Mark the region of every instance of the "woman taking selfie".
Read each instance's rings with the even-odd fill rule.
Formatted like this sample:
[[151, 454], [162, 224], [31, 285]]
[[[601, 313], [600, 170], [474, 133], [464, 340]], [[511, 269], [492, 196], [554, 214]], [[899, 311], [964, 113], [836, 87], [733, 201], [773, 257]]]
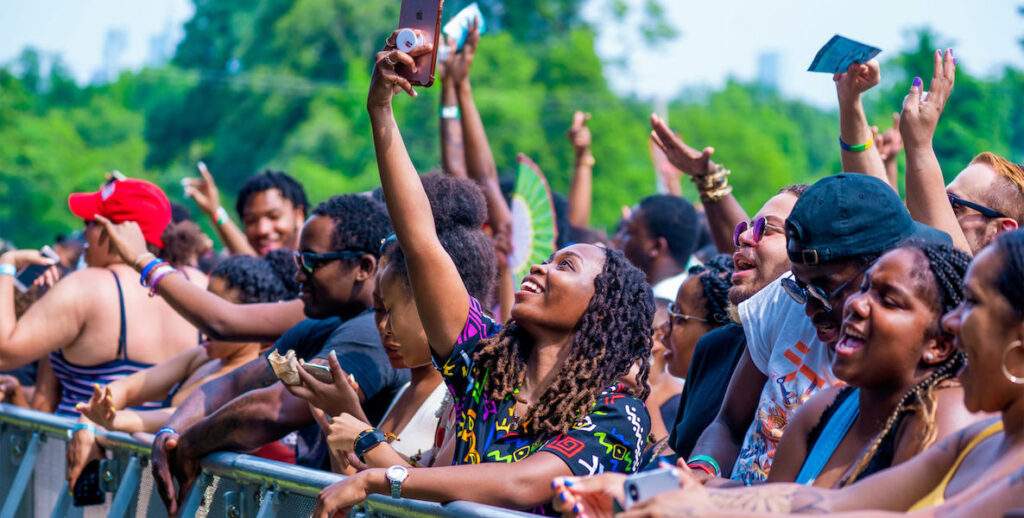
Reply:
[[[650, 427], [643, 401], [647, 395], [653, 299], [643, 274], [618, 253], [591, 245], [574, 245], [556, 252], [547, 263], [533, 266], [515, 297], [508, 326], [495, 337], [487, 337], [493, 327], [478, 301], [470, 297], [452, 261], [438, 240], [428, 200], [404, 145], [392, 111], [392, 98], [399, 88], [415, 96], [411, 85], [394, 71], [396, 63], [415, 68], [413, 58], [390, 45], [378, 55], [368, 101], [383, 191], [397, 236], [406, 257], [410, 284], [432, 354], [456, 401], [458, 430], [453, 467], [369, 469], [325, 489], [320, 496], [315, 516], [326, 516], [356, 504], [372, 492], [433, 501], [468, 500], [519, 509], [539, 508], [547, 502], [552, 477], [606, 471], [635, 472]], [[632, 366], [640, 365], [633, 390], [617, 384]], [[417, 56], [430, 49], [416, 49]]]

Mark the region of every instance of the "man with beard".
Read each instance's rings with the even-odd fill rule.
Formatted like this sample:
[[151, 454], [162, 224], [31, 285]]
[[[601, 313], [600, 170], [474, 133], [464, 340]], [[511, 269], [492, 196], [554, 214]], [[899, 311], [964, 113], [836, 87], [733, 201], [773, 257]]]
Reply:
[[[379, 420], [396, 393], [408, 380], [408, 371], [391, 369], [381, 346], [371, 308], [380, 243], [391, 231], [384, 206], [367, 196], [349, 195], [333, 197], [317, 207], [301, 231], [297, 279], [302, 286], [301, 296], [307, 318], [279, 338], [273, 349], [283, 354], [292, 348], [302, 360], [334, 358], [348, 374], [358, 383], [362, 408], [374, 423]], [[178, 503], [185, 498], [199, 471], [199, 459], [212, 452], [222, 450], [249, 451], [278, 439], [295, 430], [299, 430], [298, 463], [313, 468], [330, 469], [323, 437], [306, 401], [291, 395], [277, 379], [264, 356], [203, 386], [182, 403], [155, 437], [152, 453], [153, 472], [159, 491], [172, 515], [178, 512]], [[176, 491], [172, 477], [180, 483]]]
[[[908, 238], [952, 243], [948, 235], [913, 221], [894, 190], [883, 181], [863, 175], [844, 173], [825, 178], [807, 190], [797, 201], [785, 223], [786, 249], [794, 273], [776, 280], [738, 307], [748, 347], [734, 372], [721, 409], [715, 420], [702, 434], [690, 456], [690, 465], [710, 477], [731, 474], [733, 479], [748, 485], [763, 482], [770, 471], [776, 447], [790, 416], [809, 396], [833, 383], [830, 367], [830, 350], [837, 338], [846, 297], [859, 287], [865, 269], [880, 255]], [[737, 272], [743, 272], [744, 257], [737, 257]]]
[[[746, 357], [744, 364], [748, 369], [752, 367], [749, 356], [745, 355], [746, 339], [742, 327], [736, 323], [731, 323], [710, 332], [700, 339], [695, 347], [675, 424], [669, 442], [678, 457], [688, 458], [697, 440], [718, 414], [735, 368], [742, 357]], [[738, 305], [747, 300], [773, 281], [789, 271], [790, 265], [786, 251], [784, 224], [798, 198], [807, 190], [807, 185], [794, 185], [783, 188], [760, 209], [751, 222], [741, 222], [735, 229], [733, 259], [735, 266], [729, 297], [731, 305]], [[755, 394], [759, 387], [748, 389]]]

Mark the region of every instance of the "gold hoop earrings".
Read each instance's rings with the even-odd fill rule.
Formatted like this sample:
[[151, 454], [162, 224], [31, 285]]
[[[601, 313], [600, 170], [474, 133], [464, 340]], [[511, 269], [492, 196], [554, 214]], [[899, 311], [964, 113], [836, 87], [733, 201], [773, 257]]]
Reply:
[[1009, 352], [1014, 349], [1024, 347], [1024, 343], [1019, 340], [1011, 343], [1004, 351], [1001, 368], [1005, 377], [1012, 383], [1019, 385], [1024, 385], [1024, 377], [1019, 377], [1010, 372], [1006, 363], [1006, 357]]

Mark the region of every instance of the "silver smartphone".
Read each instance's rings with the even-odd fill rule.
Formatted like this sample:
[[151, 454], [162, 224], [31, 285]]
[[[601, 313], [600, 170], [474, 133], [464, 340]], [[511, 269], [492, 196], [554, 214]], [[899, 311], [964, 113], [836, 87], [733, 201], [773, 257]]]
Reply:
[[680, 488], [680, 480], [676, 473], [676, 468], [669, 467], [640, 473], [628, 477], [624, 483], [624, 491], [625, 501], [622, 506], [628, 510], [634, 505], [649, 499], [659, 494]]

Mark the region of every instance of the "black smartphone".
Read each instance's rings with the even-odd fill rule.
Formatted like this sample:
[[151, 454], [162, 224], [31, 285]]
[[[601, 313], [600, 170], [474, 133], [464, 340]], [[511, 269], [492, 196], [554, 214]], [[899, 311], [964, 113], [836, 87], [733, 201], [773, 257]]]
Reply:
[[[47, 271], [52, 266], [40, 265], [29, 265], [16, 274], [14, 285], [22, 294], [28, 291], [37, 278]], [[59, 256], [48, 246], [44, 246], [40, 251], [42, 255], [50, 259], [59, 260]]]
[[81, 507], [95, 505], [100, 505], [105, 503], [105, 493], [100, 486], [100, 460], [96, 459], [89, 462], [83, 470], [76, 482], [73, 491], [73, 504], [77, 507]]

